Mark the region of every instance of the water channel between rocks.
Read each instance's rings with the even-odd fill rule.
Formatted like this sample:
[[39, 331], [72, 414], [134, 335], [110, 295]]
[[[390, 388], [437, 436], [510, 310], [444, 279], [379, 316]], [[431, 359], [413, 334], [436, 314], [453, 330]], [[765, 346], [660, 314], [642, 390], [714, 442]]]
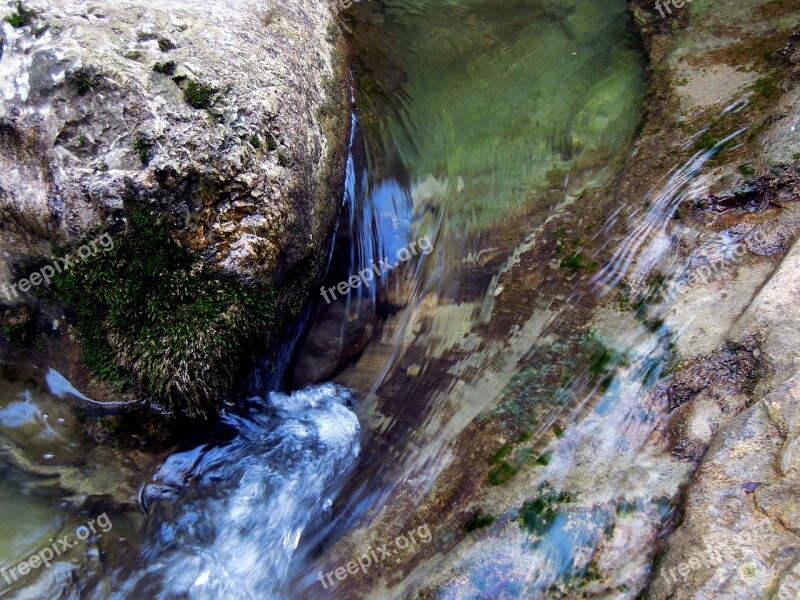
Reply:
[[[607, 515], [587, 509], [577, 520], [529, 504], [525, 529], [504, 506], [521, 505], [539, 493], [540, 503], [560, 501], [558, 485], [584, 474], [585, 461], [636, 454], [636, 439], [647, 435], [654, 406], [637, 404], [660, 370], [665, 341], [659, 324], [638, 321], [589, 323], [583, 299], [604, 293], [632, 263], [624, 253], [643, 238], [625, 239], [615, 257], [608, 228], [588, 229], [573, 204], [612, 173], [634, 135], [645, 85], [645, 62], [624, 1], [390, 0], [359, 4], [348, 19], [356, 47], [354, 131], [341, 221], [326, 289], [388, 258], [394, 269], [353, 288], [329, 305], [318, 298], [287, 367], [285, 390], [258, 389], [239, 414], [226, 414], [214, 430], [168, 448], [125, 448], [91, 436], [90, 416], [72, 412], [60, 399], [77, 393], [55, 373], [43, 384], [21, 379], [4, 383], [0, 402], [0, 496], [9, 516], [0, 525], [0, 563], [11, 565], [105, 511], [114, 528], [9, 588], [18, 597], [212, 598], [325, 597], [316, 574], [346, 563], [365, 541], [424, 524], [418, 506], [433, 514], [459, 515], [473, 509], [475, 485], [447, 491], [441, 477], [468, 477], [470, 449], [496, 444], [492, 504], [498, 507], [491, 541], [455, 547], [445, 529], [430, 521], [438, 560], [460, 565], [464, 594], [497, 597], [540, 589], [582, 570], [579, 554], [602, 534]], [[537, 478], [501, 485], [531, 463], [549, 471], [548, 487]], [[543, 244], [556, 249], [546, 262], [522, 258]], [[372, 581], [365, 575], [349, 589], [357, 597]], [[432, 509], [429, 491], [438, 489], [445, 499]], [[614, 256], [607, 266], [597, 263], [603, 250]], [[446, 598], [461, 593], [439, 582]], [[661, 226], [663, 214], [642, 223]]]

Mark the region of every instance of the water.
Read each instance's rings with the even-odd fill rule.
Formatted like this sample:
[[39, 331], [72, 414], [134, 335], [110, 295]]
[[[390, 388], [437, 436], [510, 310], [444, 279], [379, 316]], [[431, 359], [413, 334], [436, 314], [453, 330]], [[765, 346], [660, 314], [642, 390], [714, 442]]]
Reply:
[[[385, 513], [405, 525], [446, 467], [454, 439], [510, 386], [519, 362], [535, 351], [534, 342], [555, 316], [542, 313], [519, 326], [490, 320], [504, 276], [535, 243], [537, 230], [603, 177], [633, 135], [645, 82], [644, 69], [624, 1], [391, 0], [354, 5], [354, 41], [358, 47], [353, 132], [340, 239], [327, 283], [340, 282], [425, 235], [435, 244], [432, 254], [417, 256], [377, 284], [355, 290], [330, 306], [321, 302], [310, 313], [311, 330], [301, 344], [296, 374], [319, 368], [315, 382], [337, 375], [360, 395], [328, 383], [285, 394], [275, 392], [296, 335], [253, 379], [254, 396], [241, 414], [228, 414], [202, 438], [155, 450], [118, 448], [109, 440], [75, 439], [79, 424], [48, 392], [27, 381], [3, 399], [8, 418], [0, 434], [29, 453], [28, 463], [8, 461], [0, 493], [20, 515], [0, 541], [4, 565], [19, 561], [57, 532], [85, 521], [85, 515], [110, 509], [115, 527], [48, 571], [13, 589], [17, 595], [134, 598], [253, 598], [318, 597], [317, 569], [348, 558], [350, 532], [369, 526], [386, 536], [391, 529], [377, 517]], [[645, 358], [663, 339], [638, 326], [632, 338], [621, 340], [632, 383], [615, 377], [607, 396], [633, 402], [644, 372], [653, 373]], [[555, 403], [540, 402], [543, 430], [569, 409], [575, 422], [597, 397], [600, 383], [579, 373], [574, 384]], [[464, 563], [473, 591], [492, 592], [489, 573], [522, 568], [529, 556], [513, 561], [505, 554], [501, 560]], [[545, 577], [519, 584], [534, 591], [573, 566], [570, 548], [581, 545], [577, 532], [568, 542], [559, 534], [543, 546], [560, 559]], [[486, 325], [517, 346], [509, 350], [489, 338], [469, 337]], [[481, 373], [485, 380], [451, 385], [455, 373]], [[65, 419], [53, 436], [43, 424], [45, 413]], [[358, 598], [367, 576], [353, 581], [348, 593]], [[32, 443], [20, 434], [34, 422], [39, 429]], [[423, 374], [418, 383], [400, 377], [411, 368]], [[69, 384], [55, 378], [57, 394], [71, 395]], [[339, 360], [311, 352], [315, 345], [332, 350]], [[498, 548], [518, 546], [519, 538], [509, 534]], [[492, 549], [476, 545], [468, 561]], [[368, 361], [349, 368], [365, 347]], [[602, 274], [612, 282], [620, 270], [614, 266]], [[82, 465], [73, 472], [63, 469], [72, 460]], [[613, 265], [630, 265], [625, 253]]]
[[141, 552], [141, 564], [121, 577], [122, 584], [111, 596], [121, 598], [169, 598], [185, 594], [195, 598], [281, 598], [289, 570], [313, 545], [300, 543], [310, 528], [322, 525], [343, 479], [347, 476], [359, 452], [359, 422], [350, 407], [353, 401], [347, 392], [330, 384], [286, 395], [272, 392], [267, 402], [256, 400], [247, 417], [227, 416], [223, 421], [236, 431], [230, 442], [204, 445], [171, 455], [143, 489], [141, 499], [148, 518], [148, 531]]

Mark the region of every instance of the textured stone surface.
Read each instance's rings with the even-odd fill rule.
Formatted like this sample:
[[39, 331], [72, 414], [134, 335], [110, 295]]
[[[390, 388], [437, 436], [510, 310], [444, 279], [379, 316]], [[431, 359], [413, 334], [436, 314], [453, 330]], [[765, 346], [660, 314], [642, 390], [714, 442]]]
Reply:
[[[0, 219], [5, 234], [0, 245], [8, 264], [47, 254], [48, 245], [70, 243], [123, 217], [125, 201], [135, 197], [167, 217], [180, 244], [207, 255], [220, 269], [267, 278], [279, 278], [325, 241], [338, 203], [336, 179], [347, 135], [335, 122], [346, 117], [344, 88], [336, 56], [337, 32], [329, 6], [320, 0], [301, 0], [273, 4], [248, 0], [193, 2], [34, 0], [23, 5], [36, 14], [24, 28], [2, 23], [3, 50], [0, 67]], [[16, 10], [10, 1], [0, 11], [8, 16]]]

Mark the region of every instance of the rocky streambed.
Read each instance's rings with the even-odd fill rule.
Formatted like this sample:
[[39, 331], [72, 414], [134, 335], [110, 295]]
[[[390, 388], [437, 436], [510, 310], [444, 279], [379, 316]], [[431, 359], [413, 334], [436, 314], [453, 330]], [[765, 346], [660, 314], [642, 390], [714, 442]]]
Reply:
[[[789, 2], [726, 4], [696, 2], [664, 19], [653, 3], [630, 5], [649, 58], [649, 86], [636, 138], [605, 184], [570, 187], [543, 213], [491, 229], [492, 249], [467, 255], [476, 294], [461, 292], [431, 293], [384, 333], [383, 341], [337, 379], [366, 393], [364, 416], [374, 431], [342, 507], [341, 536], [297, 585], [309, 595], [317, 584], [312, 577], [417, 524], [431, 523], [434, 543], [400, 555], [347, 585], [368, 597], [725, 597], [792, 597], [796, 594], [792, 446], [793, 311], [789, 307], [797, 284], [792, 260], [797, 192], [797, 10]], [[418, 332], [413, 338], [396, 331], [410, 321]]]
[[[356, 110], [348, 160], [343, 40], [329, 8], [305, 3], [275, 6], [34, 3], [11, 6], [3, 32], [2, 196], [7, 285], [46, 265], [53, 247], [68, 248], [109, 230], [117, 246], [98, 267], [55, 282], [52, 293], [5, 306], [3, 361], [10, 364], [0, 417], [5, 479], [0, 495], [25, 518], [3, 530], [3, 562], [16, 561], [38, 541], [105, 511], [115, 525], [57, 569], [2, 593], [112, 597], [184, 593], [192, 597], [615, 597], [796, 597], [797, 589], [795, 423], [798, 166], [800, 162], [800, 14], [789, 0], [671, 4], [649, 2], [444, 3], [398, 0], [351, 5], [338, 19], [351, 45]], [[302, 309], [326, 267], [343, 186], [345, 201], [326, 287], [424, 235], [434, 246], [372, 286], [353, 289], [338, 303]], [[337, 570], [410, 532], [429, 532], [411, 548], [341, 578]], [[223, 405], [222, 418], [191, 429], [164, 423], [158, 411], [178, 412], [197, 399], [207, 415]], [[335, 381], [290, 395], [271, 394], [276, 366], [290, 366], [288, 382]], [[101, 378], [85, 355], [94, 346], [116, 359]], [[170, 357], [178, 371], [150, 358], [172, 345], [194, 350]], [[122, 317], [153, 289], [161, 291], [129, 325]], [[80, 293], [92, 280], [125, 294]], [[102, 331], [79, 328], [100, 311]], [[259, 356], [269, 357], [246, 383], [242, 379]], [[168, 329], [138, 335], [152, 319]], [[235, 332], [236, 346], [220, 340], [220, 332]], [[223, 374], [213, 380], [204, 369], [221, 365]], [[157, 398], [158, 385], [176, 392]], [[180, 346], [185, 335], [202, 344]]]

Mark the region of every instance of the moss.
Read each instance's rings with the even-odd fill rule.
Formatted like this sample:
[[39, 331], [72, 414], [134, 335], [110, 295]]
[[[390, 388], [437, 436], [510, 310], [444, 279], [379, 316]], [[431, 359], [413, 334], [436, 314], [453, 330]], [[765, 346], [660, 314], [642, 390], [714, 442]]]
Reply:
[[490, 464], [496, 464], [501, 462], [513, 449], [513, 445], [509, 444], [504, 444], [489, 460]]
[[738, 170], [741, 175], [745, 177], [751, 177], [755, 175], [755, 169], [749, 165], [743, 164], [738, 167]]
[[572, 498], [570, 495], [557, 492], [549, 486], [545, 485], [540, 489], [540, 493], [537, 498], [522, 505], [519, 516], [520, 526], [531, 534], [540, 536], [546, 533], [559, 514], [556, 508], [556, 504], [571, 502]]
[[156, 63], [153, 67], [153, 71], [164, 75], [171, 76], [176, 72], [177, 66], [176, 62], [172, 61], [167, 61], [165, 62], [160, 62]]
[[582, 252], [577, 252], [568, 255], [561, 259], [559, 267], [574, 270], [590, 269], [594, 267], [594, 263], [590, 262], [585, 262]]
[[693, 148], [695, 152], [712, 148], [719, 142], [719, 138], [715, 134], [709, 130], [707, 130], [700, 135], [695, 141]]
[[52, 297], [71, 306], [77, 314], [84, 361], [94, 374], [119, 386], [134, 384], [147, 396], [173, 412], [189, 416], [206, 416], [214, 411], [222, 394], [231, 387], [251, 355], [265, 346], [276, 331], [275, 292], [266, 286], [247, 283], [230, 276], [219, 275], [170, 239], [168, 228], [147, 211], [138, 208], [130, 211], [127, 229], [115, 237], [113, 249], [60, 274], [53, 280]]
[[612, 365], [615, 354], [612, 350], [604, 347], [593, 354], [590, 360], [591, 360], [590, 372], [595, 376], [604, 375]]
[[208, 108], [212, 102], [212, 98], [216, 91], [215, 89], [201, 82], [189, 80], [184, 91], [184, 100], [191, 106], [198, 109]]
[[340, 106], [338, 101], [339, 95], [339, 85], [333, 77], [325, 76], [322, 81], [322, 85], [324, 93], [324, 98], [317, 110], [317, 116], [320, 121], [330, 120], [334, 118], [336, 112]]
[[290, 162], [289, 161], [288, 155], [283, 151], [279, 151], [277, 157], [279, 166], [285, 168], [289, 167]]
[[583, 243], [579, 239], [572, 240], [570, 244], [566, 242], [566, 232], [562, 229], [554, 232], [553, 236], [556, 242], [556, 248], [554, 254], [556, 258], [561, 258], [559, 267], [576, 271], [585, 269], [594, 270], [597, 265], [591, 261], [586, 261], [583, 255], [582, 248]]
[[463, 530], [468, 533], [488, 526], [495, 522], [495, 516], [484, 514], [479, 510], [465, 523]]
[[148, 165], [152, 158], [153, 144], [143, 137], [137, 137], [133, 144], [133, 149], [141, 161], [142, 165]]
[[265, 135], [267, 145], [267, 149], [271, 152], [273, 152], [279, 148], [279, 142], [275, 136], [271, 132], [267, 132]]
[[167, 52], [176, 48], [176, 47], [169, 39], [163, 38], [158, 39], [158, 45], [161, 52]]
[[666, 326], [664, 320], [656, 318], [657, 319], [644, 319], [642, 322], [646, 329], [651, 333], [657, 334], [663, 331]]
[[36, 338], [34, 344], [35, 349], [40, 352], [43, 353], [47, 352], [47, 336], [43, 334], [39, 334]]
[[631, 502], [623, 501], [617, 507], [617, 513], [620, 517], [624, 517], [629, 516], [635, 513], [637, 509], [637, 506], [635, 502]]
[[137, 50], [133, 50], [126, 52], [124, 56], [128, 59], [130, 60], [139, 61], [143, 58], [143, 54], [141, 51]]
[[538, 457], [534, 463], [541, 466], [545, 466], [549, 465], [550, 461], [551, 461], [552, 453], [544, 453]]
[[487, 476], [488, 485], [497, 486], [502, 485], [512, 478], [518, 471], [518, 468], [507, 462], [503, 461], [498, 465], [490, 470]]
[[36, 11], [25, 9], [22, 2], [18, 1], [16, 4], [16, 11], [4, 19], [14, 28], [20, 28], [31, 24], [36, 16]]
[[770, 101], [778, 97], [781, 93], [780, 86], [783, 80], [783, 76], [778, 71], [770, 73], [761, 77], [752, 84], [750, 88], [756, 95], [765, 100]]
[[80, 96], [86, 95], [90, 91], [95, 89], [99, 82], [94, 74], [85, 69], [81, 69], [70, 75], [69, 80], [75, 89], [76, 93]]
[[260, 149], [262, 146], [261, 142], [258, 136], [254, 135], [250, 138], [249, 142], [251, 146], [255, 149]]

